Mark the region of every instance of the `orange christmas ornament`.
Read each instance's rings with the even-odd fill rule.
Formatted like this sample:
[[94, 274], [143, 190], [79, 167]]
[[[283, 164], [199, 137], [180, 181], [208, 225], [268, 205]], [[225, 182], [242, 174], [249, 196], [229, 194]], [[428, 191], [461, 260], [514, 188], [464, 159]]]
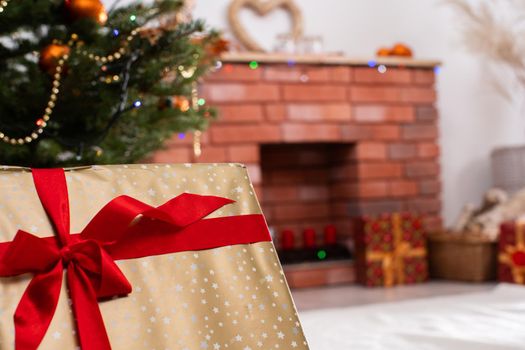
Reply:
[[175, 96], [174, 99], [174, 106], [179, 109], [183, 112], [185, 112], [189, 110], [190, 106], [189, 99], [184, 96]]
[[47, 46], [40, 52], [39, 65], [42, 70], [50, 74], [54, 74], [60, 58], [70, 53], [70, 48], [65, 45], [55, 44], [51, 44]]
[[230, 50], [230, 42], [227, 40], [223, 38], [219, 38], [213, 42], [207, 50], [208, 54], [216, 56], [218, 56]]
[[412, 50], [407, 45], [400, 43], [399, 43], [395, 45], [394, 46], [391, 51], [391, 55], [393, 56], [412, 57], [413, 55]]
[[391, 54], [391, 49], [382, 47], [384, 48], [380, 48], [376, 53], [377, 56], [381, 57], [390, 56]]
[[72, 19], [91, 18], [103, 26], [106, 22], [108, 18], [107, 13], [103, 4], [100, 0], [65, 0], [65, 7]]

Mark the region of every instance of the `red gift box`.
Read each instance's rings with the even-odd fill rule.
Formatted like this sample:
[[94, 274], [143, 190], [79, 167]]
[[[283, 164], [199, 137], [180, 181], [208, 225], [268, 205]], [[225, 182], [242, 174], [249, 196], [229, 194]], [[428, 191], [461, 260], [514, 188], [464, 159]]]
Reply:
[[499, 281], [520, 284], [525, 284], [525, 221], [519, 221], [515, 222], [509, 222], [502, 224], [500, 228], [498, 264], [498, 277]]
[[407, 284], [423, 282], [428, 279], [428, 269], [426, 243], [426, 237], [419, 216], [408, 213], [395, 213], [382, 215], [378, 217], [364, 217], [357, 220], [355, 238], [356, 273], [358, 282], [367, 286], [392, 286], [396, 284]]

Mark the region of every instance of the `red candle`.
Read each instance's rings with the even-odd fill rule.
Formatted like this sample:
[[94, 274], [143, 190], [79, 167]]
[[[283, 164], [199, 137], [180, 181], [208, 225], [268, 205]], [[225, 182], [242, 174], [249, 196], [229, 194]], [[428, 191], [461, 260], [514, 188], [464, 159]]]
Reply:
[[311, 228], [308, 228], [303, 231], [303, 244], [305, 248], [315, 248], [316, 246], [316, 235], [315, 230]]
[[287, 250], [294, 249], [295, 245], [294, 234], [292, 230], [283, 230], [281, 233], [280, 244], [281, 242], [281, 247], [283, 250]]
[[335, 245], [337, 242], [337, 231], [335, 226], [333, 225], [327, 225], [324, 229], [324, 244], [327, 245]]

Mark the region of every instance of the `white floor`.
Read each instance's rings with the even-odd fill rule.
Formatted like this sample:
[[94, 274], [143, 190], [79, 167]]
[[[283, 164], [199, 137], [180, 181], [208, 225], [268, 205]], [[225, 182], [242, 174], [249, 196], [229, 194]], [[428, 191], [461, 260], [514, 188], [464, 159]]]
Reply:
[[441, 283], [431, 283], [424, 285], [383, 289], [368, 289], [352, 286], [315, 290], [295, 291], [295, 298], [305, 333], [312, 350], [493, 350], [525, 350], [525, 287], [513, 285], [472, 285]]
[[497, 285], [494, 283], [480, 284], [464, 283], [442, 282], [429, 282], [429, 283], [406, 286], [398, 286], [391, 288], [368, 288], [355, 285], [349, 285], [326, 288], [316, 288], [291, 290], [297, 307], [299, 311], [317, 309], [364, 305], [368, 304], [390, 302], [422, 298], [430, 297], [471, 293], [490, 290]]

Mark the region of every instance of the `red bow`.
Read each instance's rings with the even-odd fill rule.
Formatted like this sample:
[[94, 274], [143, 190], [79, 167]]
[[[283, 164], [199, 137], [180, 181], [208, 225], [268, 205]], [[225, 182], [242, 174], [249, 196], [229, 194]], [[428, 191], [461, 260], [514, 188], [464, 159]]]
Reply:
[[[18, 231], [12, 242], [0, 243], [0, 276], [7, 277], [28, 273], [35, 274], [14, 313], [16, 350], [32, 350], [37, 348], [45, 335], [56, 309], [62, 283], [63, 269], [67, 268], [67, 281], [77, 325], [79, 340], [82, 350], [103, 350], [111, 348], [97, 300], [131, 293], [131, 286], [114, 261], [118, 259], [127, 259], [191, 250], [205, 249], [234, 244], [243, 244], [270, 240], [264, 220], [260, 214], [225, 218], [202, 220], [208, 214], [234, 201], [220, 197], [183, 194], [156, 208], [127, 196], [120, 196], [108, 203], [91, 221], [80, 234], [70, 234], [69, 202], [64, 172], [63, 169], [33, 170], [33, 176], [38, 195], [56, 230], [56, 237], [40, 238], [23, 231]], [[246, 230], [244, 237], [236, 233], [237, 229]], [[209, 229], [213, 229], [213, 235], [201, 235]]]

